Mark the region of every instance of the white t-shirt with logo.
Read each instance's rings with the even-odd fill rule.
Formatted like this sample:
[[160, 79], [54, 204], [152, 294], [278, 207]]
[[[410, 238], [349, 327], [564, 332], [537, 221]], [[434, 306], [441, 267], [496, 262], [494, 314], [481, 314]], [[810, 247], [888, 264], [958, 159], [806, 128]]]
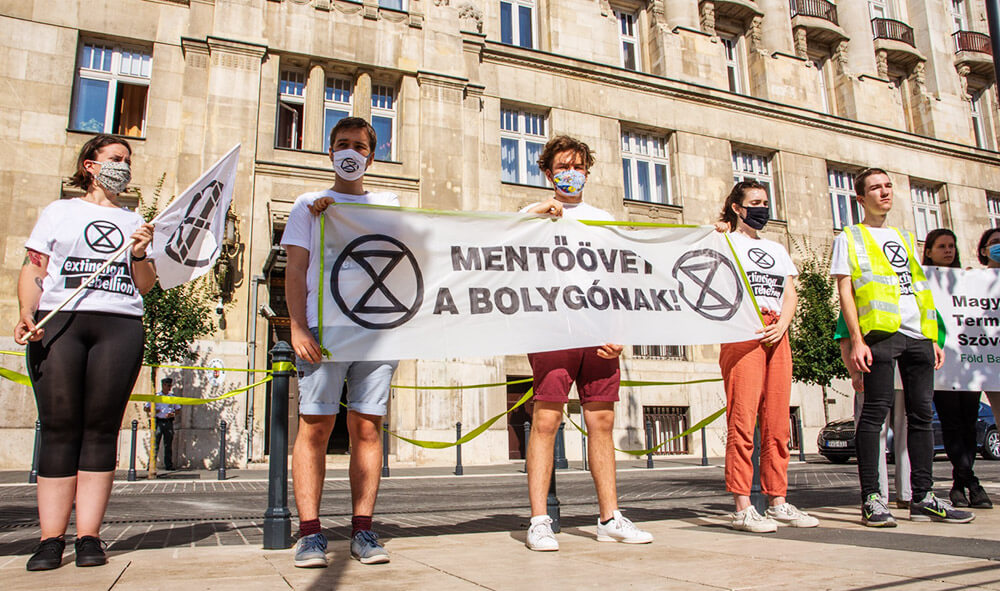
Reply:
[[[143, 223], [142, 216], [123, 208], [102, 206], [79, 198], [55, 200], [42, 211], [25, 245], [26, 248], [48, 256], [47, 274], [44, 280], [38, 310], [54, 310], [113, 254], [120, 248]], [[62, 310], [71, 312], [76, 311], [114, 313], [141, 317], [143, 313], [143, 300], [131, 277], [130, 253], [119, 257]]]
[[308, 327], [313, 328], [319, 326], [318, 303], [319, 267], [319, 253], [314, 251], [314, 240], [319, 237], [319, 217], [312, 214], [308, 208], [316, 200], [323, 197], [332, 197], [336, 203], [352, 203], [391, 206], [399, 207], [398, 197], [391, 192], [367, 193], [360, 195], [345, 194], [327, 190], [301, 194], [293, 204], [281, 240], [281, 246], [296, 246], [309, 250], [309, 263], [306, 279], [306, 318]]
[[[567, 219], [598, 221], [616, 221], [610, 213], [581, 201], [578, 203], [563, 203], [563, 217]], [[528, 206], [519, 211], [524, 214], [544, 202], [539, 202]]]
[[[912, 284], [913, 280], [909, 267], [909, 256], [897, 230], [893, 228], [874, 228], [865, 226], [896, 273], [899, 280], [901, 324], [899, 332], [916, 339], [926, 339], [921, 331], [920, 314]], [[836, 238], [833, 248], [830, 274], [850, 276], [849, 250], [846, 230]]]
[[752, 238], [740, 232], [731, 232], [729, 237], [749, 282], [752, 291], [762, 312], [766, 309], [778, 315], [781, 313], [788, 277], [798, 275], [798, 271], [786, 249], [778, 243], [764, 238]]

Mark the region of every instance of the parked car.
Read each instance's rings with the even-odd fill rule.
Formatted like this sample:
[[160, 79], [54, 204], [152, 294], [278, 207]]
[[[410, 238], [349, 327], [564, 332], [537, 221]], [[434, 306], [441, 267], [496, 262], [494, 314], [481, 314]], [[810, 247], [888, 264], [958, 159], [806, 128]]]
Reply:
[[[818, 434], [817, 443], [820, 454], [834, 463], [845, 463], [856, 456], [855, 443], [855, 430], [853, 418], [832, 421], [823, 427]], [[990, 406], [980, 402], [976, 431], [977, 444], [982, 457], [989, 460], [1000, 460], [1000, 435]], [[935, 453], [944, 453], [941, 425], [935, 409], [932, 422]], [[888, 437], [887, 455], [890, 462], [894, 460], [892, 449], [893, 432], [890, 426]]]

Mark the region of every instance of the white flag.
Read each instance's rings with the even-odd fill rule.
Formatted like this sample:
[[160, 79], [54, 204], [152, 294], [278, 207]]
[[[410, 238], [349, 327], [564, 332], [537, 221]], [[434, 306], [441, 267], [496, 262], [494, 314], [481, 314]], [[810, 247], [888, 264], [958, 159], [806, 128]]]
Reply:
[[226, 215], [232, 199], [240, 148], [238, 143], [189, 187], [162, 212], [153, 221], [155, 229], [151, 256], [155, 261], [160, 287], [166, 290], [196, 279], [209, 271], [218, 258], [225, 230]]

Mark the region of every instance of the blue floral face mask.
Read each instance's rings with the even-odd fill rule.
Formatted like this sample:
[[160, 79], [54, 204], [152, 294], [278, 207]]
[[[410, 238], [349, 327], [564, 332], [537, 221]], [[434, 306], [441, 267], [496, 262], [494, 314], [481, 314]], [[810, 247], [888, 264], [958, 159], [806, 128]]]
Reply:
[[997, 244], [989, 247], [988, 254], [989, 258], [996, 262], [1000, 262], [1000, 244]]
[[560, 194], [567, 197], [579, 197], [584, 187], [586, 180], [586, 175], [579, 171], [570, 169], [553, 175], [553, 181], [556, 191]]

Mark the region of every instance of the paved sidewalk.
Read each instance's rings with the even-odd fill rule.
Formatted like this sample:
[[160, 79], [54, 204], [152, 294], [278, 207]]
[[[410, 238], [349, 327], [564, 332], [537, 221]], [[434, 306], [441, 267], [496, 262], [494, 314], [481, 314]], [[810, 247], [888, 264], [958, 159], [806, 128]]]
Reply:
[[854, 506], [813, 509], [823, 524], [815, 530], [782, 529], [778, 534], [757, 535], [732, 532], [721, 518], [677, 518], [643, 523], [657, 538], [652, 545], [598, 544], [592, 526], [566, 528], [558, 537], [562, 548], [558, 553], [533, 553], [523, 547], [524, 531], [441, 535], [391, 539], [386, 542], [393, 561], [386, 565], [365, 566], [350, 559], [346, 540], [330, 543], [331, 566], [326, 569], [294, 569], [290, 551], [266, 551], [250, 546], [112, 551], [109, 566], [78, 570], [68, 556], [62, 569], [43, 573], [24, 572], [23, 557], [0, 558], [0, 570], [4, 591], [81, 589], [218, 591], [368, 589], [444, 591], [481, 589], [639, 589], [662, 590], [745, 589], [789, 590], [1000, 589], [1000, 563], [985, 557], [969, 557], [994, 551], [1000, 546], [1000, 511], [981, 511], [974, 523], [966, 525], [911, 523], [903, 519], [894, 531], [873, 531], [861, 526]]
[[[719, 466], [702, 467], [688, 462], [664, 463], [656, 470], [635, 469], [644, 463], [621, 463], [618, 475], [620, 503], [627, 515], [657, 537], [653, 544], [642, 546], [597, 543], [595, 536], [596, 505], [589, 473], [574, 469], [558, 472], [563, 527], [559, 553], [532, 553], [523, 546], [528, 512], [524, 475], [517, 464], [484, 467], [457, 478], [444, 469], [397, 470], [382, 482], [375, 525], [393, 559], [389, 565], [364, 566], [350, 559], [347, 535], [350, 518], [349, 485], [343, 472], [333, 471], [325, 484], [321, 523], [330, 540], [328, 569], [294, 569], [291, 550], [267, 551], [260, 549], [267, 482], [251, 471], [236, 472], [225, 482], [214, 481], [215, 473], [181, 473], [161, 480], [115, 483], [102, 536], [111, 543], [107, 567], [76, 569], [70, 544], [60, 570], [28, 574], [23, 566], [39, 536], [33, 486], [23, 484], [26, 474], [0, 474], [0, 591], [31, 590], [271, 590], [386, 589], [447, 591], [457, 589], [695, 589], [845, 589], [873, 591], [901, 589], [1000, 589], [1000, 509], [978, 511], [975, 523], [964, 525], [908, 522], [906, 511], [893, 510], [901, 524], [894, 530], [871, 530], [860, 525], [856, 468], [811, 457], [809, 463], [793, 462], [789, 470], [789, 500], [821, 518], [821, 527], [808, 530], [782, 529], [776, 534], [758, 535], [733, 532], [724, 517], [732, 510]], [[1000, 462], [980, 462], [975, 468], [994, 499], [1000, 499]], [[946, 493], [951, 465], [941, 460], [933, 465], [939, 493]]]

